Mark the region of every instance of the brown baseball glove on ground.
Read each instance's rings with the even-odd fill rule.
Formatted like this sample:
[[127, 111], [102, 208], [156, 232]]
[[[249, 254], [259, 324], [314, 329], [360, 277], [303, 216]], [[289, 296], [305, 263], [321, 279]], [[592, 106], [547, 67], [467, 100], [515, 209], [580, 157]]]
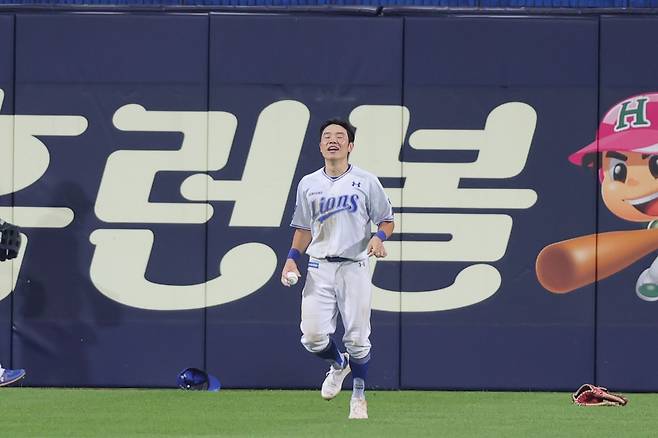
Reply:
[[589, 384], [584, 384], [571, 396], [574, 404], [582, 406], [624, 406], [629, 401], [620, 394], [609, 393], [605, 387], [599, 387]]

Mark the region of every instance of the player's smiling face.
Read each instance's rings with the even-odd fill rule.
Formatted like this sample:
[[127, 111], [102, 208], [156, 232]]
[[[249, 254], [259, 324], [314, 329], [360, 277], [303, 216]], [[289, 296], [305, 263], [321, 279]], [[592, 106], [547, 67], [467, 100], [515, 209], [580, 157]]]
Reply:
[[326, 160], [339, 160], [346, 159], [353, 146], [353, 144], [349, 142], [348, 134], [345, 128], [339, 125], [333, 124], [327, 126], [322, 133], [320, 143], [320, 149], [323, 156]]
[[606, 152], [603, 157], [602, 167], [604, 175], [601, 187], [603, 200], [610, 211], [617, 216], [626, 220], [640, 222], [647, 222], [658, 218], [658, 155], [651, 155], [625, 151], [623, 152]]

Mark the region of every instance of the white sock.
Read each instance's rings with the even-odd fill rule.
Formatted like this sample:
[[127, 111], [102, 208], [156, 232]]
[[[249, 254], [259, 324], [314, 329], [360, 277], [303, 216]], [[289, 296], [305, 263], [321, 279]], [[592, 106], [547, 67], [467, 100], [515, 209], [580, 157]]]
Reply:
[[364, 379], [360, 378], [354, 378], [353, 381], [353, 391], [352, 398], [361, 399], [365, 399], [365, 383]]

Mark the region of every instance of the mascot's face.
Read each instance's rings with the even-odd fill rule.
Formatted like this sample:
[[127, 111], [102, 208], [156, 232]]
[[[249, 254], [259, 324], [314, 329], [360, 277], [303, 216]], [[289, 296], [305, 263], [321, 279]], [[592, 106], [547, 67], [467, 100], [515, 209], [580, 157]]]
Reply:
[[602, 166], [603, 178], [601, 185], [602, 197], [608, 209], [617, 216], [625, 220], [637, 222], [648, 222], [658, 218], [658, 155], [652, 155], [629, 151], [619, 152], [608, 151], [604, 153]]

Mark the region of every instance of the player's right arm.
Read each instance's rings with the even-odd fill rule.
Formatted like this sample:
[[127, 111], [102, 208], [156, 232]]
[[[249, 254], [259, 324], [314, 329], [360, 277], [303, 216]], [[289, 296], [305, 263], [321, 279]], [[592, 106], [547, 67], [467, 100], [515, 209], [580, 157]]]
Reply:
[[[299, 278], [301, 275], [297, 265], [296, 259], [304, 253], [311, 241], [311, 232], [308, 230], [297, 228], [293, 236], [291, 247], [291, 249], [284, 265], [281, 276], [282, 283], [286, 286], [290, 286], [286, 279], [287, 272], [294, 272]], [[297, 257], [293, 253], [296, 251]]]
[[290, 272], [294, 272], [298, 278], [301, 277], [297, 264], [297, 261], [306, 250], [311, 242], [312, 236], [310, 228], [312, 219], [310, 209], [306, 198], [304, 186], [304, 178], [299, 184], [297, 189], [295, 209], [291, 224], [295, 229], [290, 250], [283, 268], [281, 276], [281, 282], [286, 286], [290, 286], [287, 280], [286, 275]]

